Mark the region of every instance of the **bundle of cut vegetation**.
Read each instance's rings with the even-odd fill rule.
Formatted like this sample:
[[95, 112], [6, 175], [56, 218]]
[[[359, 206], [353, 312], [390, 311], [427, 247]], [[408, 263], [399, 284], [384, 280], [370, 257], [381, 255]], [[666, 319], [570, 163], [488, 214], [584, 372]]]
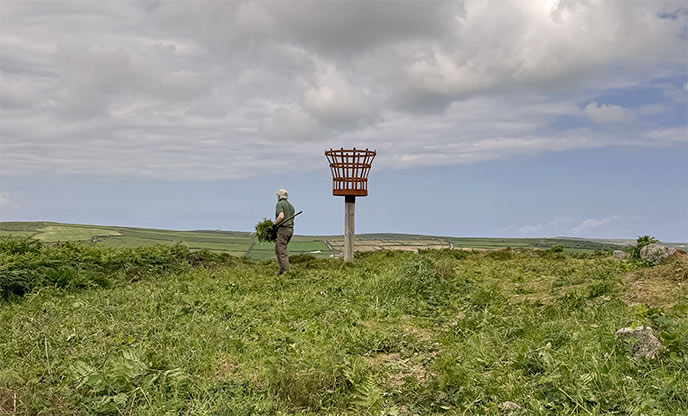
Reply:
[[273, 222], [265, 217], [264, 219], [255, 226], [256, 234], [258, 241], [263, 242], [272, 242], [276, 241], [276, 229]]

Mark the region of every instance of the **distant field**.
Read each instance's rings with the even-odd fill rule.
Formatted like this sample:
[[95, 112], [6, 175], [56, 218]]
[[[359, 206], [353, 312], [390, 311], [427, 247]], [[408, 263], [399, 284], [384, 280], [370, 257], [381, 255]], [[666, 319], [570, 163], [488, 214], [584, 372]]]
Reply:
[[33, 237], [44, 242], [71, 241], [80, 241], [89, 240], [94, 237], [99, 236], [103, 236], [101, 237], [120, 235], [117, 231], [106, 229], [65, 225], [58, 226], [48, 226], [38, 229], [39, 233]]
[[[329, 249], [325, 242], [319, 240], [301, 241], [294, 239], [289, 243], [289, 251], [290, 255], [309, 254], [318, 257], [327, 257], [335, 252]], [[263, 243], [256, 241], [251, 247], [247, 254], [249, 258], [258, 259], [268, 259], [274, 257], [274, 243]]]
[[[76, 241], [107, 247], [126, 247], [130, 248], [160, 244], [168, 245], [180, 243], [192, 249], [205, 249], [258, 259], [271, 259], [274, 255], [274, 244], [256, 242], [254, 234], [246, 232], [203, 230], [184, 231], [111, 226], [70, 224], [47, 222], [0, 222], [0, 236], [12, 235], [32, 237], [43, 242]], [[360, 234], [356, 236], [355, 251], [362, 252], [382, 250], [416, 251], [431, 248], [439, 249], [445, 248], [487, 250], [506, 248], [528, 248], [545, 249], [561, 244], [567, 253], [584, 253], [599, 250], [615, 250], [632, 241], [607, 239], [588, 240], [572, 238], [471, 238], [401, 234]], [[343, 250], [343, 236], [302, 236], [296, 235], [292, 240], [289, 246], [290, 255], [307, 254], [319, 257], [327, 257], [340, 254]], [[666, 243], [672, 246], [687, 249], [688, 244], [684, 243]]]

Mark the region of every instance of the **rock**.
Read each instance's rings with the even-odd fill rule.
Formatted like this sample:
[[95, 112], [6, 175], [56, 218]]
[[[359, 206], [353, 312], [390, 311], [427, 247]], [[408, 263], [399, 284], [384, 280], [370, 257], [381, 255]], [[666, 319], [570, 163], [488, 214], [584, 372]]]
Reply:
[[515, 411], [522, 409], [522, 407], [518, 404], [514, 402], [508, 401], [501, 403], [499, 406], [502, 410], [510, 412]]
[[619, 329], [616, 333], [617, 339], [625, 342], [627, 346], [629, 346], [633, 358], [645, 357], [647, 359], [654, 359], [662, 347], [661, 343], [650, 326], [640, 326], [634, 329], [630, 327]]
[[613, 258], [620, 259], [624, 260], [627, 256], [627, 254], [625, 251], [619, 250], [614, 250], [613, 253]]
[[655, 265], [659, 264], [663, 259], [672, 255], [676, 254], [678, 250], [674, 248], [666, 247], [659, 244], [649, 244], [641, 249], [640, 254], [641, 261], [642, 260]]

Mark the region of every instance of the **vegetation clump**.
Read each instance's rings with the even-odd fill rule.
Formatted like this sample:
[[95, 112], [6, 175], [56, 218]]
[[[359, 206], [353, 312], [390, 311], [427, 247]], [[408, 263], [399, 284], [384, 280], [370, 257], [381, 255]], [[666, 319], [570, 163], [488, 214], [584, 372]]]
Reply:
[[0, 237], [0, 301], [22, 296], [41, 287], [52, 286], [69, 290], [83, 289], [93, 287], [110, 287], [114, 282], [126, 283], [150, 276], [173, 272], [180, 272], [189, 267], [202, 266], [230, 265], [236, 262], [235, 258], [226, 253], [212, 252], [208, 250], [193, 251], [181, 244], [152, 246], [133, 248], [109, 248], [72, 242], [53, 244], [45, 244], [29, 237]]
[[647, 235], [643, 236], [640, 236], [637, 238], [636, 245], [630, 247], [630, 258], [634, 260], [640, 260], [640, 253], [643, 247], [651, 244], [655, 244], [659, 243], [659, 240]]
[[264, 219], [255, 226], [256, 236], [259, 242], [272, 242], [276, 241], [276, 229], [273, 222], [265, 217]]

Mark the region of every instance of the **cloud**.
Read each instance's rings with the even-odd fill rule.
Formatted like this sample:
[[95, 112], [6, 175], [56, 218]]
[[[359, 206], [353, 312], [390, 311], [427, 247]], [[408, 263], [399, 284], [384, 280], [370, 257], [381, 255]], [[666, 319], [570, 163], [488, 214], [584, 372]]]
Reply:
[[[0, 50], [0, 125], [2, 174], [65, 173], [210, 179], [249, 176], [279, 157], [271, 151], [276, 142], [283, 144], [279, 155], [301, 163], [284, 165], [286, 170], [319, 167], [322, 149], [347, 145], [379, 149], [379, 167], [470, 163], [576, 149], [675, 145], [686, 121], [662, 122], [647, 108], [637, 112], [626, 103], [602, 104], [609, 92], [641, 87], [685, 93], [685, 14], [666, 19], [682, 2], [568, 2], [506, 0], [498, 3], [468, 0], [456, 2], [136, 2], [117, 5], [108, 2], [62, 3], [9, 2], [1, 7]], [[658, 103], [676, 113], [685, 108], [685, 99]], [[579, 124], [560, 128], [557, 122], [568, 117]], [[581, 114], [596, 123], [584, 123]]]
[[317, 75], [315, 85], [305, 92], [303, 108], [326, 125], [335, 128], [354, 128], [366, 122], [372, 121], [375, 117], [374, 108], [371, 98], [360, 88], [354, 85], [332, 67], [327, 67]]
[[260, 123], [259, 132], [262, 136], [274, 140], [278, 140], [283, 142], [294, 139], [301, 140], [315, 140], [322, 139], [325, 133], [323, 126], [315, 119], [310, 115], [297, 106], [292, 107], [281, 107], [276, 109], [270, 114], [262, 119]]
[[619, 105], [607, 104], [599, 104], [594, 101], [585, 106], [584, 115], [591, 120], [597, 123], [620, 123], [632, 121], [635, 118], [632, 111]]
[[512, 225], [505, 228], [505, 231], [512, 233], [515, 232], [522, 237], [551, 237], [560, 236], [611, 237], [621, 235], [629, 234], [629, 218], [618, 215], [611, 215], [611, 216], [599, 218], [590, 218], [579, 220], [569, 217], [557, 217], [550, 221], [532, 224], [528, 224], [517, 226]]
[[10, 205], [10, 202], [8, 193], [1, 193], [0, 191], [0, 207], [6, 207]]
[[673, 127], [654, 129], [645, 132], [645, 136], [653, 141], [654, 144], [659, 144], [684, 143], [688, 141], [688, 125], [683, 127]]
[[523, 237], [534, 237], [547, 236], [562, 235], [561, 230], [571, 221], [569, 218], [561, 217], [546, 223], [540, 223], [528, 225], [523, 225], [516, 228], [518, 234]]
[[592, 233], [599, 233], [601, 229], [607, 228], [607, 227], [624, 222], [625, 220], [622, 216], [616, 215], [611, 216], [602, 218], [591, 218], [583, 220], [580, 224], [573, 228], [572, 230], [575, 235], [587, 234]]

